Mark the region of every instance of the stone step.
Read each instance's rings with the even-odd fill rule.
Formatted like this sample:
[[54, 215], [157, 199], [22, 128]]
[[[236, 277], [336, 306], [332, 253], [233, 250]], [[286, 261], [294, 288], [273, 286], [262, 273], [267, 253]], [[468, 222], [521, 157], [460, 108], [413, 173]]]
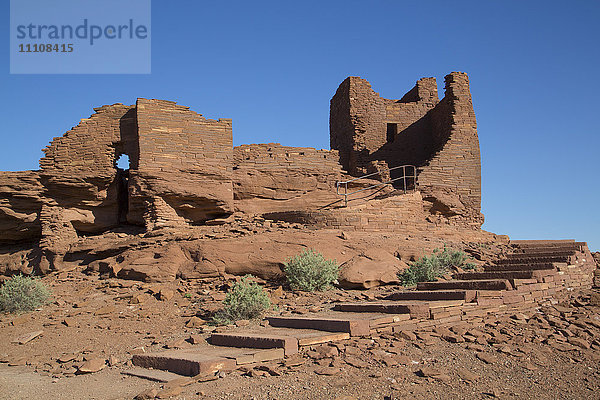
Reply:
[[[429, 319], [430, 314], [430, 310], [435, 309], [460, 306], [464, 304], [464, 300], [460, 299], [458, 300], [424, 301], [402, 302], [386, 301], [378, 302], [356, 303], [347, 303], [337, 304], [334, 308], [334, 310], [345, 312], [385, 313], [394, 314], [394, 323], [399, 323], [413, 319]], [[370, 328], [375, 328], [372, 323]]]
[[541, 247], [533, 247], [531, 248], [516, 248], [508, 255], [515, 254], [536, 254], [564, 252], [570, 253], [578, 251], [578, 248], [568, 247], [557, 247], [553, 248]]
[[393, 293], [386, 297], [386, 300], [401, 301], [403, 300], [408, 301], [432, 301], [455, 300], [462, 300], [466, 302], [472, 302], [476, 296], [476, 292], [472, 290], [438, 290], [434, 291], [416, 290], [406, 291]]
[[268, 327], [259, 331], [242, 331], [223, 333], [213, 333], [209, 340], [212, 345], [221, 346], [252, 348], [283, 348], [286, 356], [297, 353], [300, 347], [330, 342], [346, 340], [350, 338], [350, 334], [346, 332], [328, 332], [306, 329], [295, 329]]
[[133, 367], [135, 368], [128, 369], [121, 372], [123, 375], [127, 375], [145, 379], [157, 382], [165, 383], [173, 380], [182, 378], [183, 376], [178, 374], [158, 369], [150, 369], [138, 367]]
[[505, 279], [482, 279], [480, 280], [456, 280], [432, 282], [421, 282], [417, 284], [417, 290], [455, 290], [459, 289], [470, 290], [512, 290], [512, 287], [509, 281]]
[[522, 246], [542, 246], [563, 245], [568, 245], [576, 243], [574, 239], [567, 239], [549, 240], [545, 240], [511, 240], [510, 243], [511, 245]]
[[565, 262], [569, 263], [571, 257], [567, 256], [550, 256], [548, 257], [523, 257], [506, 259], [502, 259], [497, 262], [498, 265], [517, 264], [539, 264], [543, 263], [545, 264], [555, 262]]
[[475, 300], [476, 292], [473, 290], [405, 290], [407, 291], [393, 293], [384, 298], [385, 300], [404, 301], [429, 301], [452, 300], [462, 300], [468, 303]]
[[514, 264], [508, 264], [489, 266], [485, 266], [484, 269], [485, 272], [506, 271], [525, 271], [529, 270], [542, 271], [555, 271], [556, 269], [553, 263], [516, 263]]
[[333, 309], [336, 311], [346, 312], [367, 313], [373, 313], [396, 314], [406, 318], [398, 318], [397, 322], [404, 320], [410, 319], [411, 317], [416, 318], [421, 315], [427, 315], [429, 312], [429, 305], [425, 302], [414, 302], [410, 303], [404, 302], [367, 302], [363, 303], [346, 303], [336, 304]]
[[132, 365], [143, 368], [166, 371], [183, 376], [193, 376], [213, 374], [222, 370], [226, 371], [235, 369], [237, 365], [251, 364], [280, 359], [284, 357], [285, 353], [283, 348], [265, 349], [237, 348], [228, 348], [213, 346], [195, 346], [191, 348], [144, 354], [137, 354], [132, 357]]
[[213, 333], [210, 338], [210, 343], [215, 346], [222, 346], [242, 348], [250, 348], [267, 349], [280, 348], [284, 350], [285, 355], [290, 355], [298, 353], [298, 338], [291, 336], [263, 333], [241, 332], [234, 332], [230, 333]]
[[511, 245], [520, 246], [548, 246], [563, 245], [586, 244], [586, 242], [578, 242], [573, 239], [561, 239], [559, 240], [511, 240], [510, 243]]
[[280, 316], [276, 317], [266, 317], [272, 327], [281, 327], [301, 329], [310, 329], [331, 332], [345, 332], [350, 334], [350, 336], [364, 336], [370, 334], [370, 322], [368, 318], [360, 319], [349, 317], [301, 317], [287, 317]]
[[476, 280], [503, 279], [536, 279], [542, 275], [540, 271], [532, 270], [520, 270], [516, 271], [497, 271], [475, 272], [471, 272], [459, 273], [453, 274], [453, 279], [460, 280]]
[[509, 260], [514, 259], [524, 259], [537, 258], [560, 257], [569, 257], [575, 255], [576, 252], [573, 250], [568, 251], [558, 251], [528, 252], [530, 251], [525, 252], [513, 253], [509, 254], [504, 258]]
[[563, 241], [554, 242], [548, 241], [526, 241], [522, 243], [520, 241], [519, 243], [511, 242], [512, 245], [517, 249], [546, 249], [550, 250], [557, 249], [572, 249], [580, 251], [583, 247], [587, 246], [587, 242]]

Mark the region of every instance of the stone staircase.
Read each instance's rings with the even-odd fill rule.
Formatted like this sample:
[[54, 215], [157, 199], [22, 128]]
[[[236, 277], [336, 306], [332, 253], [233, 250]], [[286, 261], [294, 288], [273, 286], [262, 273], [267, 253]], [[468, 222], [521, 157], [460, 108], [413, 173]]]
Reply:
[[190, 348], [134, 355], [132, 361], [136, 368], [123, 372], [129, 374], [162, 381], [184, 376], [211, 376], [218, 372], [259, 365], [265, 362], [289, 358], [304, 348], [318, 344], [345, 340], [355, 336], [367, 336], [383, 332], [394, 333], [409, 332], [462, 323], [481, 324], [487, 314], [504, 314], [537, 307], [541, 301], [555, 299], [565, 292], [581, 287], [591, 287], [595, 265], [586, 243], [570, 240], [546, 241], [512, 241], [513, 251], [495, 265], [485, 266], [483, 272], [464, 272], [455, 274], [452, 280], [419, 283], [416, 289], [396, 292], [381, 300], [356, 303], [337, 303], [331, 310], [310, 316], [271, 316], [266, 318], [268, 325], [211, 334], [207, 343], [201, 343]]

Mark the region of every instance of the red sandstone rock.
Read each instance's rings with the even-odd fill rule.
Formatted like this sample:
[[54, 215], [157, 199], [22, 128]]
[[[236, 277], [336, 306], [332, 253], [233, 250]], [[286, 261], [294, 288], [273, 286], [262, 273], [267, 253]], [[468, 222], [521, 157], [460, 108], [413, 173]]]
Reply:
[[497, 358], [494, 356], [488, 353], [485, 353], [481, 352], [476, 354], [476, 357], [487, 364], [492, 364], [497, 362]]
[[27, 343], [41, 335], [45, 331], [41, 330], [37, 330], [39, 331], [35, 331], [24, 334], [12, 340], [11, 343], [21, 344], [22, 345]]
[[436, 368], [428, 367], [422, 367], [419, 371], [420, 376], [436, 379], [445, 382], [449, 382], [451, 379], [447, 372]]
[[345, 288], [360, 288], [367, 289], [384, 284], [399, 283], [397, 273], [402, 270], [409, 267], [404, 263], [392, 255], [384, 251], [372, 249], [365, 252], [352, 258], [340, 266], [340, 270], [339, 281], [341, 286]]
[[106, 366], [106, 360], [104, 359], [97, 358], [86, 361], [82, 366], [81, 365], [78, 369], [78, 373], [84, 374], [85, 373], [94, 373], [99, 371], [105, 368]]

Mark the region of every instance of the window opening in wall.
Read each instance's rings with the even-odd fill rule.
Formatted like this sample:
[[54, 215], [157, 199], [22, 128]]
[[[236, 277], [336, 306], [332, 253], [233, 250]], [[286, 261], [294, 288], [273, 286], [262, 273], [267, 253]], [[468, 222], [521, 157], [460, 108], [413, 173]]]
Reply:
[[116, 162], [117, 176], [116, 175], [117, 185], [118, 218], [119, 224], [127, 224], [127, 216], [129, 205], [129, 193], [128, 189], [129, 173], [130, 164], [129, 155], [123, 154], [119, 156]]
[[396, 123], [388, 123], [387, 126], [387, 143], [393, 143], [397, 134], [398, 126]]
[[130, 163], [129, 156], [125, 154], [123, 154], [117, 159], [116, 164], [117, 168], [123, 170], [129, 170], [130, 166]]

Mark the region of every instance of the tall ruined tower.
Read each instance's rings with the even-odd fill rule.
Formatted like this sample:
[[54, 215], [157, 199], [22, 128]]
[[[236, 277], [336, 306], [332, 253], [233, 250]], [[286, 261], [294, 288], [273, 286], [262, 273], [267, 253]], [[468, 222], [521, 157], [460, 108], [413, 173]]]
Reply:
[[367, 81], [358, 77], [350, 77], [343, 81], [331, 101], [330, 116], [330, 148], [339, 150], [341, 164], [351, 174], [357, 176], [385, 170], [402, 165], [413, 165], [418, 167], [418, 186], [425, 199], [430, 201], [433, 207], [449, 216], [460, 215], [479, 225], [484, 221], [481, 212], [481, 183], [479, 142], [467, 74], [460, 72], [453, 72], [445, 77], [445, 97], [438, 100], [436, 78], [421, 78], [414, 87], [399, 100], [384, 99], [378, 95]]

